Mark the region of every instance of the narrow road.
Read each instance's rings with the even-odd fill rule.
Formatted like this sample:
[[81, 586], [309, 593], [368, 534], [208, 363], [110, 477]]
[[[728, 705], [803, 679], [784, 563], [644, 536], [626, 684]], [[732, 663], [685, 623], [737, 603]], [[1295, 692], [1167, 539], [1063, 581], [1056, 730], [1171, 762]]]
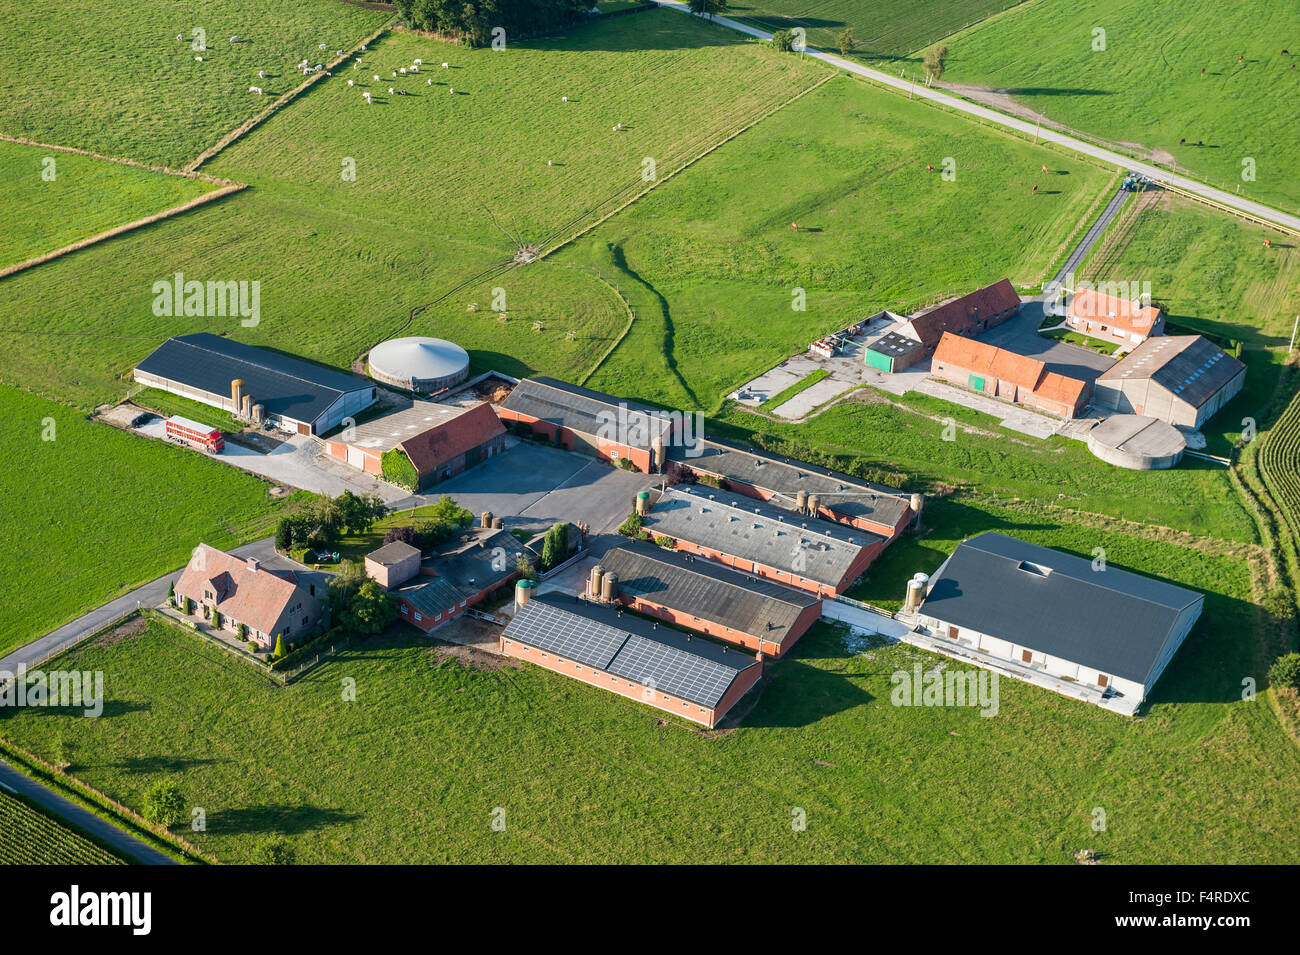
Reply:
[[1079, 245], [1075, 248], [1057, 273], [1044, 290], [1046, 296], [1053, 296], [1064, 284], [1068, 277], [1078, 266], [1118, 213], [1124, 203], [1132, 194], [1121, 187], [1103, 210], [1099, 217], [1088, 230]]
[[90, 834], [128, 858], [149, 865], [176, 865], [175, 860], [112, 824], [75, 804], [21, 773], [6, 763], [0, 760], [0, 784], [17, 793], [79, 829]]
[[[807, 56], [918, 98], [928, 100], [988, 122], [1021, 132], [1123, 169], [1132, 170], [1158, 183], [1172, 185], [1184, 191], [1246, 213], [1300, 235], [1300, 217], [1273, 208], [1212, 187], [1198, 181], [1085, 142], [1053, 130], [1040, 128], [1035, 125], [999, 112], [850, 61], [838, 56], [810, 48]], [[707, 21], [764, 40], [770, 40], [770, 33], [725, 17], [717, 16]], [[680, 0], [653, 0], [661, 7], [691, 15], [688, 6]]]

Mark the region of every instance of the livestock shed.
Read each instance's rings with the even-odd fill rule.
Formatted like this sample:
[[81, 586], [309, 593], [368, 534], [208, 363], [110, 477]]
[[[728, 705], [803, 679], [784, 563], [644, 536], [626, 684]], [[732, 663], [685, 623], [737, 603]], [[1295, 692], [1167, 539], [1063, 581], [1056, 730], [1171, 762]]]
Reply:
[[660, 410], [547, 377], [522, 379], [497, 409], [501, 420], [526, 423], [534, 432], [571, 450], [588, 453], [608, 460], [627, 459], [643, 472], [652, 473], [662, 467], [664, 459], [663, 447], [671, 442], [674, 425], [672, 417]]
[[1021, 301], [1011, 282], [1006, 278], [996, 283], [943, 303], [931, 309], [918, 313], [907, 320], [899, 329], [899, 334], [919, 342], [925, 346], [927, 354], [931, 353], [945, 333], [970, 337], [975, 336], [1007, 320], [1019, 312]]
[[479, 528], [459, 531], [447, 541], [424, 554], [417, 573], [405, 582], [390, 589], [397, 602], [401, 618], [428, 632], [482, 601], [489, 593], [507, 584], [518, 575], [518, 556], [530, 553], [508, 530]]
[[843, 473], [718, 439], [700, 440], [691, 446], [675, 446], [669, 450], [669, 459], [697, 476], [708, 476], [727, 490], [757, 498], [798, 513], [811, 514], [814, 505], [817, 512], [814, 516], [825, 518], [893, 539], [914, 519], [921, 504], [920, 497]]
[[1142, 704], [1198, 619], [1204, 595], [1174, 585], [988, 531], [959, 545], [933, 576], [915, 619], [937, 638], [1014, 665], [1010, 672], [1030, 681], [1037, 672], [1095, 691], [1093, 701], [1132, 714]]
[[887, 373], [894, 373], [902, 371], [925, 358], [929, 349], [920, 341], [891, 330], [864, 348], [864, 364]]
[[678, 550], [712, 559], [756, 578], [765, 578], [828, 597], [843, 593], [857, 580], [884, 547], [885, 539], [879, 535], [787, 511], [755, 499], [705, 487], [680, 485], [666, 489], [644, 519], [644, 529], [654, 535], [672, 538]]
[[[415, 400], [410, 406], [327, 436], [323, 443], [331, 456], [387, 480], [401, 482], [415, 474], [412, 490], [422, 491], [505, 450], [505, 430], [490, 404], [481, 403], [468, 408]], [[403, 456], [409, 467], [400, 462], [394, 467], [393, 454]]]
[[585, 602], [566, 594], [552, 592], [532, 598], [522, 606], [501, 634], [501, 652], [711, 728], [760, 680], [763, 665], [754, 655], [671, 629], [614, 608]]
[[1151, 337], [1163, 334], [1164, 320], [1159, 308], [1092, 289], [1082, 289], [1074, 295], [1067, 310], [1066, 325], [1078, 332], [1098, 339], [1136, 345]]
[[613, 598], [632, 609], [770, 656], [783, 656], [821, 615], [821, 599], [814, 594], [765, 580], [748, 579], [735, 571], [712, 562], [640, 541], [606, 551], [600, 561], [604, 573], [617, 575]]
[[933, 356], [931, 373], [935, 376], [985, 394], [1068, 419], [1079, 413], [1087, 403], [1090, 388], [1085, 381], [1050, 372], [1042, 361], [945, 332]]
[[1214, 414], [1239, 393], [1244, 383], [1245, 365], [1202, 336], [1163, 336], [1146, 340], [1095, 380], [1095, 403], [1098, 408], [1157, 418], [1178, 427], [1198, 430]]
[[444, 339], [425, 337], [406, 337], [383, 342], [371, 349], [367, 359], [369, 372], [375, 379], [408, 391], [429, 394], [445, 390], [465, 380], [468, 374], [469, 355], [462, 347]]
[[322, 435], [370, 406], [377, 398], [377, 388], [369, 381], [293, 357], [204, 332], [167, 339], [134, 369], [134, 381], [201, 402], [258, 424], [268, 422], [289, 433]]

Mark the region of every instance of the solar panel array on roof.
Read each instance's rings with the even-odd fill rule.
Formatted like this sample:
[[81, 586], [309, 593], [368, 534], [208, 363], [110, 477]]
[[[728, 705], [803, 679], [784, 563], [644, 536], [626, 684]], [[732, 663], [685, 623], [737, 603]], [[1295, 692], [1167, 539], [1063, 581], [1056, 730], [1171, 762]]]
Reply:
[[607, 670], [653, 688], [687, 700], [718, 702], [736, 677], [736, 671], [709, 660], [688, 653], [660, 642], [631, 634]]
[[504, 635], [600, 669], [607, 668], [628, 637], [628, 633], [554, 606], [538, 598], [533, 598], [521, 609], [504, 631]]

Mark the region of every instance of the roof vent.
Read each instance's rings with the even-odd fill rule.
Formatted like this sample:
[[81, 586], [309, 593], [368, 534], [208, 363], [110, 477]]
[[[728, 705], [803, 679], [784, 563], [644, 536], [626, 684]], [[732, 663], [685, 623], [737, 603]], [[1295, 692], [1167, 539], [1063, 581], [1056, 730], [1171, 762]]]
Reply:
[[1051, 575], [1052, 569], [1046, 566], [1023, 560], [1018, 565], [1019, 569], [1028, 573], [1034, 574], [1038, 576], [1047, 577]]

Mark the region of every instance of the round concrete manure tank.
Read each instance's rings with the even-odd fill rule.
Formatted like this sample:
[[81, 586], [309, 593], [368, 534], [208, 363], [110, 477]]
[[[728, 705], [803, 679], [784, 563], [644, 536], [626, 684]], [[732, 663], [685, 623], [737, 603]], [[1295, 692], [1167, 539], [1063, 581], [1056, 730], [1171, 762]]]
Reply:
[[450, 341], [427, 337], [406, 337], [383, 342], [372, 349], [368, 357], [369, 374], [377, 380], [407, 390], [419, 393], [431, 393], [451, 387], [465, 380], [468, 375], [469, 355], [464, 349]]

